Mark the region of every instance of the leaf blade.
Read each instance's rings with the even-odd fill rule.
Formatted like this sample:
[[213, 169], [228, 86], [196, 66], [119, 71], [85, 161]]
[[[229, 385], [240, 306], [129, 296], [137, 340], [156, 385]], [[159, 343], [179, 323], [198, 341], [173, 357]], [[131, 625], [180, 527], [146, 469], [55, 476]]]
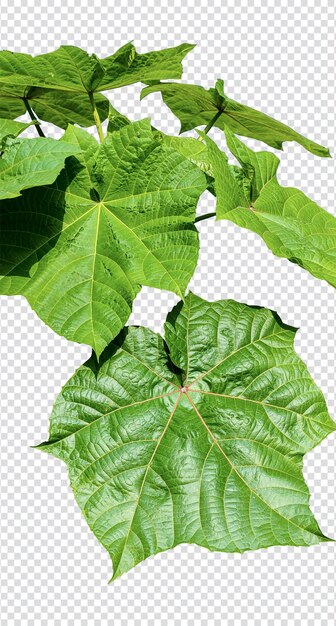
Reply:
[[160, 92], [163, 100], [181, 122], [181, 133], [211, 122], [217, 113], [222, 112], [213, 125], [223, 130], [227, 127], [235, 134], [260, 140], [274, 148], [281, 149], [285, 141], [295, 141], [311, 153], [321, 157], [331, 157], [328, 149], [310, 140], [286, 125], [259, 111], [230, 99], [224, 94], [222, 81], [217, 81], [216, 87], [207, 90], [200, 86], [174, 83], [158, 83], [144, 88], [141, 93], [141, 98], [156, 92]]
[[[143, 285], [174, 291], [182, 297], [196, 265], [198, 254], [198, 234], [194, 224], [197, 200], [206, 185], [204, 175], [180, 154], [160, 143], [152, 132], [149, 120], [143, 120], [126, 126], [109, 137], [99, 146], [95, 139], [80, 129], [69, 127], [61, 143], [81, 149], [77, 157], [68, 161], [65, 170], [52, 186], [26, 193], [15, 208], [10, 204], [3, 205], [1, 231], [3, 249], [7, 252], [8, 264], [2, 263], [2, 291], [7, 294], [22, 293], [40, 317], [56, 331], [71, 340], [91, 345], [98, 355], [123, 327], [130, 314], [133, 300]], [[18, 219], [23, 222], [28, 219], [29, 238], [25, 235], [24, 226], [18, 226]]]
[[293, 349], [294, 329], [283, 324], [273, 312], [231, 301], [206, 302], [190, 293], [168, 316], [166, 326], [166, 345], [160, 336], [144, 328], [128, 328], [106, 349], [99, 364], [94, 357], [77, 371], [63, 389], [55, 404], [51, 418], [50, 439], [40, 447], [68, 464], [71, 485], [78, 503], [92, 531], [110, 554], [114, 568], [113, 581], [146, 558], [182, 543], [195, 543], [211, 550], [237, 552], [275, 545], [313, 545], [327, 540], [309, 509], [309, 492], [302, 475], [302, 456], [335, 429], [321, 392], [313, 382], [304, 364]]

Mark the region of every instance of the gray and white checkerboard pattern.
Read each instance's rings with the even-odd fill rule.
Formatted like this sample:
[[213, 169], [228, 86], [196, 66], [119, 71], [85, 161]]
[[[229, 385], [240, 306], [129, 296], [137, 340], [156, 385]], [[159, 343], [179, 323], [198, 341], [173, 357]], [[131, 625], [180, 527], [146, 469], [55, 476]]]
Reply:
[[[243, 626], [335, 624], [335, 546], [331, 543], [307, 549], [279, 547], [238, 555], [224, 555], [185, 545], [147, 560], [110, 586], [106, 585], [111, 572], [109, 558], [90, 532], [70, 492], [65, 465], [29, 447], [46, 438], [50, 408], [63, 383], [89, 355], [89, 348], [71, 343], [54, 334], [37, 318], [23, 298], [1, 298], [1, 414], [0, 429], [1, 483], [1, 511], [0, 626], [106, 626], [174, 626]], [[199, 44], [185, 62], [185, 79], [209, 87], [217, 77], [224, 77], [229, 95], [273, 115], [335, 151], [335, 13], [333, 0], [278, 0], [276, 8], [271, 0], [184, 0], [132, 0], [128, 2], [99, 0], [0, 0], [1, 48], [37, 53], [49, 51], [62, 43], [75, 44], [105, 56], [132, 38], [141, 53], [187, 41]], [[300, 327], [295, 346], [325, 394], [332, 414], [335, 418], [336, 345], [335, 290], [286, 261], [274, 258], [259, 237], [227, 222], [204, 221], [200, 223], [201, 251], [199, 265], [191, 286], [196, 293], [211, 300], [227, 297], [276, 309], [285, 322]], [[288, 143], [282, 156], [281, 183], [298, 186], [334, 214], [335, 161], [321, 160]], [[335, 514], [336, 510], [335, 479], [336, 438], [332, 436], [306, 457], [305, 475], [312, 493], [312, 507], [325, 533], [336, 537]], [[178, 132], [179, 124], [155, 94], [139, 104], [139, 85], [114, 92], [112, 102], [136, 120], [150, 114], [154, 124], [167, 132]], [[170, 294], [145, 288], [136, 300], [131, 321], [161, 331], [165, 315], [177, 299]], [[213, 199], [205, 194], [198, 210], [213, 210]]]

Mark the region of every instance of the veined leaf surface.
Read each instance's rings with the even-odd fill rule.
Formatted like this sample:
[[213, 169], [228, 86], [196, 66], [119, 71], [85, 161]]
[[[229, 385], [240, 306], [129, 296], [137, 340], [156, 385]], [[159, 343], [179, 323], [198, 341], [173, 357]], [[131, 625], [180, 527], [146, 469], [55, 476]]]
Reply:
[[329, 415], [323, 396], [293, 348], [295, 330], [284, 325], [273, 312], [228, 300], [210, 303], [190, 294], [169, 313], [166, 325], [166, 344], [160, 336], [145, 328], [126, 328], [104, 353], [99, 364], [94, 356], [81, 367], [65, 386], [55, 404], [51, 415], [50, 439], [39, 447], [66, 462], [75, 497], [90, 527], [112, 558], [115, 579], [149, 556], [183, 543], [193, 543], [217, 551], [240, 552], [276, 545], [308, 546], [327, 541], [309, 508], [309, 492], [302, 475], [302, 456], [336, 429]]
[[[227, 219], [260, 235], [275, 255], [286, 258], [298, 264], [317, 278], [325, 280], [336, 288], [336, 218], [307, 197], [303, 192], [295, 188], [282, 187], [276, 179], [276, 173], [279, 163], [277, 157], [271, 153], [252, 151], [238, 139], [227, 128], [226, 133], [228, 145], [231, 151], [241, 163], [243, 176], [239, 179], [233, 175], [226, 156], [209, 137], [204, 138], [212, 160], [215, 192], [217, 199], [217, 219]], [[254, 175], [248, 178], [247, 168], [252, 168]]]
[[129, 317], [133, 299], [143, 285], [170, 290], [182, 297], [196, 266], [199, 246], [198, 233], [193, 223], [198, 199], [206, 186], [205, 176], [197, 167], [173, 149], [162, 144], [151, 130], [150, 121], [146, 119], [126, 126], [108, 137], [100, 146], [91, 135], [80, 129], [70, 126], [59, 144], [68, 149], [76, 145], [82, 152], [67, 161], [65, 169], [52, 185], [25, 192], [19, 200], [0, 203], [1, 219], [0, 233], [3, 258], [0, 287], [2, 293], [24, 295], [41, 318], [58, 333], [71, 340], [91, 345], [98, 355], [119, 332]]
[[144, 88], [141, 93], [142, 98], [154, 92], [160, 92], [163, 100], [171, 110], [174, 115], [181, 121], [181, 133], [207, 124], [219, 113], [220, 113], [213, 125], [223, 130], [227, 127], [234, 133], [259, 140], [277, 149], [282, 149], [283, 142], [290, 141], [295, 141], [312, 153], [321, 157], [331, 157], [328, 149], [308, 139], [284, 124], [259, 111], [228, 98], [224, 92], [224, 85], [222, 80], [218, 80], [215, 87], [207, 90], [200, 86], [174, 83], [157, 83]]

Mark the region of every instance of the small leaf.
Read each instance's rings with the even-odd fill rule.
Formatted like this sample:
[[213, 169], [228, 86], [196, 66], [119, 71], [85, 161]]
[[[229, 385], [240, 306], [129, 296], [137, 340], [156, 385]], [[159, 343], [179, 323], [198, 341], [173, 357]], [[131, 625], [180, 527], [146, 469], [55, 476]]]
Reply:
[[94, 356], [80, 368], [64, 387], [55, 403], [51, 417], [49, 441], [38, 447], [67, 463], [74, 495], [92, 531], [111, 556], [114, 580], [148, 557], [183, 543], [197, 544], [213, 551], [242, 552], [277, 545], [309, 546], [327, 541], [309, 508], [309, 492], [302, 474], [303, 456], [336, 428], [329, 416], [324, 398], [293, 348], [295, 330], [283, 324], [272, 311], [228, 300], [209, 303], [189, 293], [184, 304], [180, 302], [169, 315], [166, 324], [166, 342], [147, 328], [126, 328], [106, 350], [98, 364]]
[[336, 218], [313, 202], [300, 190], [281, 186], [276, 179], [276, 172], [280, 161], [272, 153], [260, 152], [255, 153], [241, 142], [227, 129], [227, 142], [232, 152], [244, 167], [251, 166], [254, 170], [254, 176], [250, 182], [250, 200], [247, 199], [242, 188], [242, 181], [247, 185], [244, 173], [240, 180], [234, 177], [228, 169], [227, 157], [210, 138], [206, 136], [206, 142], [212, 161], [215, 181], [214, 186], [217, 199], [217, 219], [227, 219], [260, 235], [275, 255], [286, 258], [298, 264], [316, 277], [325, 280], [336, 288]]
[[282, 123], [259, 111], [228, 98], [224, 93], [223, 81], [217, 81], [216, 87], [206, 90], [200, 86], [174, 83], [164, 83], [154, 84], [144, 88], [141, 93], [141, 98], [155, 92], [160, 92], [164, 101], [174, 114], [181, 122], [181, 133], [209, 123], [220, 110], [221, 114], [213, 125], [223, 130], [227, 127], [235, 134], [260, 140], [274, 148], [281, 149], [284, 141], [295, 141], [312, 153], [321, 157], [331, 157], [328, 149], [306, 138]]
[[13, 140], [11, 144], [7, 144], [0, 160], [0, 199], [14, 198], [20, 195], [22, 190], [52, 183], [56, 178], [64, 166], [65, 159], [69, 156], [75, 154], [78, 150], [75, 146], [66, 144], [53, 139], [39, 138], [33, 139], [19, 139]]
[[162, 144], [151, 130], [150, 121], [146, 119], [126, 126], [108, 137], [100, 146], [91, 135], [70, 125], [59, 145], [81, 148], [82, 152], [67, 161], [65, 169], [52, 185], [25, 192], [18, 201], [2, 202], [0, 234], [3, 248], [0, 287], [2, 293], [24, 295], [38, 315], [54, 330], [69, 339], [91, 345], [98, 355], [119, 332], [129, 317], [133, 300], [143, 285], [172, 291], [182, 297], [196, 266], [199, 247], [198, 234], [194, 224], [197, 200], [206, 187], [205, 177], [198, 168], [173, 149]]

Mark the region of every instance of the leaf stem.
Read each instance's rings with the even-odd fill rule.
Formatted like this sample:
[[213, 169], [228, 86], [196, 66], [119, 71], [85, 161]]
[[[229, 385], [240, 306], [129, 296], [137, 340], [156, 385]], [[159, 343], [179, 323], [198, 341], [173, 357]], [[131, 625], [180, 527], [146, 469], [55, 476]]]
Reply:
[[94, 98], [93, 92], [88, 92], [89, 97], [90, 101], [94, 120], [98, 133], [99, 139], [101, 143], [104, 141], [104, 135], [100, 118]]
[[46, 137], [41, 127], [41, 123], [37, 118], [34, 113], [31, 107], [27, 98], [23, 98], [24, 103], [27, 111], [32, 121], [35, 122], [35, 127], [39, 136], [44, 138]]
[[199, 222], [210, 218], [216, 216], [216, 212], [210, 212], [212, 213], [207, 213], [207, 214], [196, 217], [195, 222]]
[[[205, 127], [203, 132], [205, 133], [203, 134], [207, 134], [214, 125], [218, 118], [219, 118], [223, 111], [219, 110], [215, 115]], [[200, 141], [204, 138], [201, 136], [199, 136], [198, 140]]]

